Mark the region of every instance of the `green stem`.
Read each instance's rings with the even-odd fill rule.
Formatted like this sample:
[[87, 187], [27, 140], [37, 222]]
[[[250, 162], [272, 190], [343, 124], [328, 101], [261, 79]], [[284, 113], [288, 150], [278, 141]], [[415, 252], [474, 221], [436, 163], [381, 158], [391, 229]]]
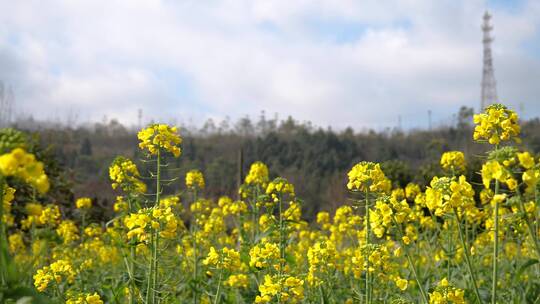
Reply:
[[401, 245], [401, 246], [404, 250], [408, 261], [409, 266], [410, 266], [418, 286], [423, 300], [425, 304], [428, 304], [429, 302], [425, 292], [417, 271], [416, 266], [413, 262], [408, 249], [407, 245], [403, 243], [403, 236], [404, 236], [401, 225], [397, 223], [397, 221], [393, 215], [392, 218], [393, 222], [397, 229], [399, 236], [399, 241]]
[[149, 268], [147, 278], [147, 288], [146, 292], [145, 303], [152, 303], [150, 302], [153, 298], [152, 292], [153, 292], [152, 288], [153, 274], [154, 269], [153, 268], [154, 265], [153, 260], [153, 246], [155, 242], [154, 241], [154, 234], [152, 230], [151, 235], [151, 244], [152, 248], [149, 266], [147, 267]]
[[[194, 286], [193, 295], [193, 303], [196, 304], [198, 303], [198, 252], [196, 236], [197, 230], [197, 225], [195, 216], [192, 217], [193, 221], [190, 228], [191, 230], [192, 239], [193, 255], [193, 261], [194, 267], [192, 276]], [[194, 204], [197, 200], [197, 191], [194, 187], [193, 192], [193, 202]]]
[[[152, 286], [153, 284], [153, 289], [152, 293], [153, 297], [152, 303], [157, 303], [158, 276], [159, 272], [158, 270], [159, 262], [158, 252], [159, 244], [159, 233], [156, 229], [154, 239], [155, 243], [153, 247], [154, 251], [153, 259], [154, 263], [154, 268], [153, 279]], [[160, 149], [158, 149], [157, 154], [157, 164], [156, 183], [156, 187], [155, 204], [154, 208], [159, 207], [160, 199], [160, 195], [162, 190], [161, 187], [161, 156]]]
[[86, 210], [81, 210], [82, 214], [82, 228], [83, 230], [86, 225]]
[[4, 209], [3, 211], [4, 203], [4, 192], [5, 182], [4, 178], [0, 174], [0, 269], [0, 280], [1, 285], [0, 286], [4, 287], [7, 283], [7, 272], [8, 266], [9, 252], [7, 243], [6, 238], [6, 230], [4, 220]]
[[159, 233], [157, 229], [156, 229], [154, 233], [155, 234], [154, 239], [155, 245], [154, 243], [153, 250], [153, 260], [154, 264], [153, 269], [154, 269], [152, 281], [152, 297], [153, 295], [152, 303], [157, 303], [157, 299], [158, 293], [157, 294], [158, 284], [158, 270], [159, 260], [158, 255], [159, 237]]
[[[159, 233], [158, 229], [152, 229], [151, 242], [151, 256], [149, 268], [146, 299], [146, 303], [150, 303], [155, 304], [157, 301], [157, 296], [158, 270], [158, 251], [159, 237]], [[158, 208], [160, 199], [161, 187], [160, 183], [161, 171], [161, 159], [160, 148], [157, 151], [157, 157], [156, 161], [157, 165], [156, 172], [156, 188], [155, 201], [154, 208]]]
[[214, 300], [214, 304], [217, 304], [219, 300], [218, 300], [220, 297], [221, 290], [222, 274], [223, 270], [221, 267], [220, 269], [218, 281], [218, 285], [216, 293]]
[[257, 238], [259, 234], [260, 227], [259, 226], [259, 207], [257, 206], [257, 202], [259, 195], [260, 191], [259, 190], [259, 185], [254, 186], [256, 189], [255, 196], [253, 200], [253, 205], [254, 211], [253, 209], [254, 215], [253, 214], [254, 227], [255, 225], [252, 241], [253, 244]]
[[58, 296], [58, 299], [59, 297], [62, 301], [66, 301], [65, 300], [64, 296], [60, 289], [59, 285], [55, 280], [54, 282], [55, 290]]
[[156, 182], [156, 187], [155, 202], [155, 206], [157, 206], [159, 205], [161, 190], [160, 180], [161, 172], [161, 160], [160, 149], [158, 149], [157, 152], [157, 163]]
[[465, 258], [468, 270], [473, 284], [475, 295], [477, 299], [478, 303], [482, 304], [483, 303], [480, 296], [478, 289], [477, 281], [476, 280], [475, 273], [473, 270], [469, 255], [469, 249], [465, 242], [465, 241], [462, 230], [461, 224], [461, 220], [459, 216], [458, 212], [456, 208], [454, 208], [454, 213], [456, 217], [461, 244], [465, 255]]
[[[492, 278], [492, 292], [491, 303], [496, 304], [497, 294], [497, 289], [498, 267], [498, 245], [499, 215], [498, 217], [499, 209], [499, 204], [500, 203], [496, 202], [494, 210], [494, 238], [493, 255]], [[499, 191], [499, 181], [495, 179], [495, 195], [497, 195]]]
[[[279, 268], [279, 276], [278, 274], [280, 284], [282, 284], [281, 280], [282, 280], [284, 264], [285, 257], [284, 238], [284, 227], [282, 211], [282, 198], [280, 194], [279, 199], [279, 236], [280, 257]], [[278, 304], [281, 303], [281, 295], [282, 294], [278, 293], [277, 300], [278, 300]]]
[[366, 224], [365, 229], [365, 235], [366, 255], [365, 259], [366, 269], [366, 277], [365, 275], [366, 283], [366, 303], [371, 303], [370, 276], [369, 270], [370, 266], [369, 264], [370, 246], [369, 248], [370, 240], [370, 226], [369, 215], [370, 217], [369, 210], [370, 212], [369, 203], [369, 191], [366, 187], [365, 194], [365, 220]]
[[319, 286], [319, 292], [321, 299], [321, 304], [325, 304], [326, 303], [325, 298], [325, 296], [322, 284], [320, 285]]
[[135, 266], [135, 261], [136, 249], [134, 245], [130, 243], [130, 252], [129, 269], [130, 274], [129, 295], [129, 303], [131, 304], [135, 304], [135, 280], [134, 276]]
[[[135, 304], [135, 275], [134, 277], [135, 268], [136, 248], [135, 246], [131, 241], [129, 245], [130, 247], [130, 257], [128, 261], [129, 283], [129, 303], [131, 304]], [[128, 196], [128, 209], [129, 213], [133, 212], [132, 196]]]
[[452, 250], [451, 245], [452, 241], [451, 236], [451, 231], [452, 231], [449, 226], [446, 234], [447, 238], [447, 262], [447, 276], [448, 280], [451, 280], [451, 272], [450, 265], [451, 267]]

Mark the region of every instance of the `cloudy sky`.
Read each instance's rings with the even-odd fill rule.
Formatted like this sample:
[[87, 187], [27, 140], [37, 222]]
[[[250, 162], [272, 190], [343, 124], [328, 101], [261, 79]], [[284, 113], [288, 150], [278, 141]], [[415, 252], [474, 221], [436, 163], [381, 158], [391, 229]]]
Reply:
[[403, 127], [426, 127], [428, 110], [433, 111], [433, 121], [448, 121], [461, 105], [479, 107], [482, 54], [480, 25], [483, 12], [488, 9], [493, 13], [495, 73], [500, 100], [518, 110], [521, 103], [525, 117], [540, 116], [540, 1], [423, 0], [382, 1], [340, 0], [145, 0], [101, 0], [83, 1], [61, 0], [0, 0], [0, 80], [14, 88], [17, 112], [44, 119], [60, 119], [70, 113], [78, 115], [80, 122], [101, 120], [105, 114], [127, 124], [137, 122], [137, 109], [143, 109], [145, 119], [201, 123], [209, 118], [219, 120], [227, 116], [234, 119], [248, 115], [256, 118], [263, 109], [270, 116], [277, 112], [281, 118], [290, 115], [301, 121], [311, 121], [318, 126], [383, 128], [395, 126], [401, 115]]

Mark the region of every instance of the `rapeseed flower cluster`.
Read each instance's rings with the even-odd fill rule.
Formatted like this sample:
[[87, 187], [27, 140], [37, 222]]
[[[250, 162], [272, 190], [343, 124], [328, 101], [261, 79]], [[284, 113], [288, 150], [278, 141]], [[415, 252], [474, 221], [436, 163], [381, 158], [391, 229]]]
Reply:
[[136, 213], [129, 214], [124, 219], [124, 224], [128, 231], [126, 236], [129, 240], [134, 238], [141, 242], [148, 240], [150, 231], [152, 229], [158, 230], [161, 237], [170, 239], [175, 237], [179, 225], [177, 216], [172, 211], [171, 207], [164, 208], [157, 206], [159, 207], [141, 209]]
[[295, 194], [294, 186], [285, 179], [283, 178], [277, 178], [269, 183], [266, 189], [266, 194], [270, 196], [270, 198], [273, 203], [277, 203], [280, 199], [286, 195], [292, 198]]
[[224, 269], [230, 271], [237, 269], [241, 266], [240, 257], [240, 253], [236, 250], [225, 247], [217, 251], [214, 247], [210, 247], [210, 250], [207, 257], [203, 261], [203, 265], [211, 266], [217, 269]]
[[48, 191], [50, 186], [48, 178], [44, 171], [44, 167], [43, 163], [37, 160], [33, 154], [27, 153], [23, 148], [15, 148], [9, 153], [0, 155], [0, 175], [5, 176], [3, 177], [13, 176], [20, 179], [34, 187], [39, 193], [45, 193]]
[[205, 182], [203, 174], [198, 170], [191, 170], [186, 174], [185, 181], [186, 187], [190, 189], [204, 189], [205, 187]]
[[443, 278], [432, 293], [430, 293], [430, 304], [465, 304], [464, 295], [464, 291], [460, 289], [456, 288], [449, 284], [448, 280], [445, 278]]
[[43, 291], [52, 283], [59, 284], [63, 281], [70, 283], [74, 282], [76, 274], [70, 262], [66, 260], [57, 260], [48, 266], [44, 266], [43, 268], [38, 270], [34, 277], [34, 284], [39, 291]]
[[258, 269], [261, 269], [277, 265], [280, 257], [280, 250], [278, 245], [274, 243], [264, 242], [266, 243], [258, 244], [251, 248], [249, 253], [250, 257], [249, 265]]
[[475, 204], [474, 197], [475, 192], [474, 191], [471, 184], [467, 182], [465, 176], [461, 175], [459, 178], [451, 177], [453, 178], [443, 177], [434, 177], [431, 182], [429, 187], [426, 190], [426, 206], [438, 216], [443, 216], [443, 215], [451, 212], [455, 208], [461, 210], [472, 208]]
[[222, 210], [224, 216], [233, 215], [239, 215], [247, 212], [248, 211], [248, 207], [246, 203], [242, 201], [233, 201], [230, 197], [226, 196], [221, 196], [218, 201], [218, 205]]
[[146, 192], [146, 184], [140, 180], [140, 174], [138, 169], [136, 165], [130, 160], [124, 157], [117, 157], [113, 162], [109, 168], [109, 172], [110, 178], [112, 182], [112, 188], [115, 189], [119, 187], [127, 192], [131, 192], [142, 193]]
[[322, 283], [329, 278], [332, 272], [335, 268], [335, 258], [337, 254], [335, 246], [332, 242], [322, 241], [324, 242], [316, 242], [313, 246], [308, 249], [307, 256], [309, 267], [307, 278], [307, 282], [312, 285], [318, 285]]
[[156, 155], [160, 149], [172, 153], [175, 157], [179, 157], [181, 153], [181, 150], [179, 146], [181, 144], [182, 140], [178, 132], [177, 127], [173, 127], [163, 124], [153, 124], [138, 132], [138, 139], [140, 140], [139, 147], [143, 150], [147, 151], [150, 155]]
[[261, 295], [256, 297], [255, 303], [271, 303], [276, 300], [282, 303], [299, 303], [304, 297], [304, 286], [303, 288], [304, 281], [293, 276], [281, 277], [273, 277], [267, 274], [264, 278], [264, 282], [258, 287]]
[[88, 209], [92, 207], [92, 201], [90, 198], [84, 197], [76, 200], [76, 208], [79, 209]]
[[497, 145], [504, 141], [512, 139], [517, 142], [520, 142], [519, 135], [520, 131], [520, 127], [518, 123], [518, 117], [516, 113], [505, 106], [500, 104], [492, 104], [486, 108], [484, 113], [474, 115], [474, 123], [476, 124], [473, 136], [474, 140], [485, 140], [493, 145]]
[[362, 191], [381, 192], [389, 192], [391, 187], [391, 183], [389, 179], [387, 179], [379, 164], [364, 161], [357, 164], [349, 171], [348, 176], [349, 180], [346, 187], [350, 190]]
[[96, 293], [92, 293], [94, 294], [81, 294], [73, 296], [72, 296], [66, 300], [66, 304], [103, 304], [103, 302], [100, 296]]
[[253, 184], [257, 184], [263, 186], [261, 187], [265, 187], [269, 180], [269, 174], [268, 167], [263, 163], [258, 161], [252, 164], [248, 173], [245, 178], [245, 183], [249, 185]]
[[449, 151], [451, 152], [446, 152], [442, 154], [440, 162], [441, 166], [444, 170], [449, 170], [455, 172], [461, 172], [465, 170], [466, 166], [465, 156], [464, 156], [463, 152], [459, 151]]

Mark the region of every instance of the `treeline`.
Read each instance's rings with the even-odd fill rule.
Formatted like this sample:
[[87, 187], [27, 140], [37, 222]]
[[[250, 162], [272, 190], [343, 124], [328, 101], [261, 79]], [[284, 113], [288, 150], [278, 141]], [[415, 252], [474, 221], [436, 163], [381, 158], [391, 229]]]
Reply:
[[[401, 187], [412, 181], [427, 184], [439, 171], [439, 159], [442, 152], [453, 150], [460, 150], [477, 157], [468, 160], [469, 164], [468, 174], [472, 181], [479, 182], [479, 161], [486, 147], [472, 141], [472, 109], [462, 108], [457, 115], [456, 124], [431, 130], [413, 130], [405, 132], [398, 129], [356, 132], [350, 128], [340, 131], [313, 127], [310, 123], [300, 123], [291, 118], [280, 121], [276, 118], [269, 120], [262, 115], [257, 122], [244, 118], [235, 123], [233, 127], [217, 126], [207, 122], [201, 129], [185, 128], [180, 131], [183, 137], [181, 158], [170, 160], [166, 178], [171, 180], [165, 191], [171, 193], [183, 190], [184, 174], [191, 169], [200, 169], [205, 175], [208, 194], [215, 196], [226, 194], [235, 197], [240, 176], [248, 170], [251, 163], [258, 160], [267, 163], [272, 176], [285, 176], [295, 185], [297, 195], [304, 200], [305, 217], [310, 217], [320, 210], [330, 210], [344, 203], [348, 197], [345, 185], [347, 171], [357, 162], [363, 160], [381, 162], [386, 174]], [[108, 176], [108, 168], [115, 156], [122, 155], [137, 161], [143, 175], [147, 175], [146, 164], [142, 162], [135, 130], [123, 126], [113, 119], [106, 123], [98, 123], [91, 127], [67, 128], [54, 128], [35, 130], [43, 146], [47, 147], [65, 169], [67, 179], [73, 183], [75, 197], [86, 196], [95, 198], [105, 208], [110, 207], [117, 194], [111, 189]], [[537, 154], [540, 150], [540, 119], [522, 122], [523, 146]]]

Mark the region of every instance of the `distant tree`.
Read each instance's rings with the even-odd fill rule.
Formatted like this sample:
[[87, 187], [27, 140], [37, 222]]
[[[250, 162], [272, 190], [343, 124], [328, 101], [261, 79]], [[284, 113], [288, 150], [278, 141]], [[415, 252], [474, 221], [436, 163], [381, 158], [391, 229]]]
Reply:
[[261, 116], [260, 114], [259, 120], [256, 125], [256, 129], [259, 134], [266, 134], [268, 131], [268, 123], [266, 119], [265, 113], [264, 109], [262, 112], [261, 110]]
[[227, 133], [230, 131], [230, 118], [229, 116], [225, 116], [227, 117], [221, 121], [218, 128], [218, 134]]
[[107, 127], [109, 136], [113, 136], [117, 137], [119, 136], [126, 135], [128, 132], [126, 128], [116, 119], [111, 119]]
[[81, 155], [90, 156], [92, 155], [92, 146], [91, 142], [88, 137], [85, 137], [82, 143], [81, 144], [80, 153]]
[[296, 129], [297, 131], [297, 125], [296, 121], [291, 117], [293, 116], [288, 116], [287, 120], [281, 122], [278, 131], [287, 135], [288, 135], [292, 134]]
[[208, 118], [199, 132], [203, 135], [210, 135], [216, 133], [216, 127], [214, 122], [212, 118]]
[[250, 136], [254, 135], [254, 133], [255, 129], [249, 117], [247, 116], [242, 118], [237, 122], [235, 126], [236, 132], [237, 132], [242, 136]]

